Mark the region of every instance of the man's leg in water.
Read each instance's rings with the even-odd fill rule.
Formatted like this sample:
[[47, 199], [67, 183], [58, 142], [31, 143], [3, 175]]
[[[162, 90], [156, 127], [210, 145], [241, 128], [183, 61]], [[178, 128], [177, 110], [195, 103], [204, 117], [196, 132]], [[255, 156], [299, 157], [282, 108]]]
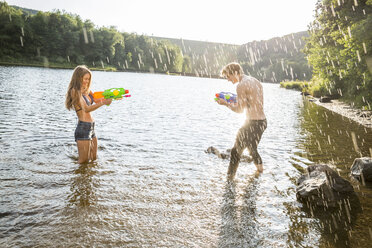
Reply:
[[249, 129], [247, 129], [248, 132], [247, 137], [248, 137], [246, 145], [257, 169], [259, 172], [263, 172], [263, 165], [261, 157], [257, 151], [257, 147], [261, 139], [263, 133], [266, 128], [267, 124], [265, 119], [265, 121], [253, 121], [252, 124]]
[[245, 148], [244, 135], [244, 131], [243, 126], [238, 132], [235, 143], [234, 147], [232, 148], [231, 153], [230, 162], [227, 174], [228, 179], [230, 180], [234, 179], [240, 160], [241, 155], [243, 151]]
[[263, 165], [261, 157], [258, 152], [257, 149], [257, 143], [254, 141], [253, 141], [248, 148], [250, 154], [253, 159], [253, 161], [256, 167], [259, 172], [263, 172]]

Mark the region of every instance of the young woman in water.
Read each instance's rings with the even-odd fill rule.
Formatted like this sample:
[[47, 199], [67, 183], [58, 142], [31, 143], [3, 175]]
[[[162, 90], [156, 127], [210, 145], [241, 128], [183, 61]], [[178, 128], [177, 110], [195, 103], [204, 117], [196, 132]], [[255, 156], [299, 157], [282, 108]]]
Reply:
[[75, 140], [77, 143], [79, 158], [77, 163], [86, 163], [91, 160], [95, 160], [97, 156], [97, 139], [94, 128], [95, 124], [90, 112], [95, 110], [104, 105], [109, 105], [112, 101], [112, 99], [105, 99], [95, 102], [93, 98], [92, 93], [90, 90], [92, 74], [90, 70], [85, 65], [80, 65], [75, 68], [67, 91], [65, 105], [68, 110], [74, 109], [75, 110], [79, 121], [75, 130]]

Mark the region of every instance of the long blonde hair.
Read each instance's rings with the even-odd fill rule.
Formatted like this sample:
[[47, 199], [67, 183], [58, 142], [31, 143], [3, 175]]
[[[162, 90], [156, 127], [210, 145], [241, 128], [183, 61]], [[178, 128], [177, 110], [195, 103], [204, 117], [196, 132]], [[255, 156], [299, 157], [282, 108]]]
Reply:
[[[81, 95], [84, 94], [88, 94], [90, 91], [90, 86], [92, 78], [92, 76], [91, 72], [86, 65], [80, 65], [75, 68], [70, 82], [68, 88], [66, 95], [65, 105], [68, 110], [70, 110], [76, 106], [80, 106], [79, 101]], [[85, 92], [81, 92], [81, 88], [83, 77], [83, 76], [88, 73], [90, 74], [90, 80], [88, 86], [84, 91]]]

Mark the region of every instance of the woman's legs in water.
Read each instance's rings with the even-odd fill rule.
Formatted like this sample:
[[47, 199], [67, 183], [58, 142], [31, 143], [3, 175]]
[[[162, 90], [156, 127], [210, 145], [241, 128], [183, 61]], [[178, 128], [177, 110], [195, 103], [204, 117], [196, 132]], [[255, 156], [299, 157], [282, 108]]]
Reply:
[[91, 140], [77, 140], [77, 144], [79, 157], [78, 162], [80, 164], [89, 162], [91, 149]]
[[98, 147], [97, 142], [97, 137], [93, 137], [92, 141], [91, 142], [91, 157], [90, 159], [94, 161], [95, 160], [97, 159], [97, 151]]
[[87, 122], [81, 121], [79, 120], [78, 124], [75, 130], [75, 139], [77, 143], [78, 150], [79, 156], [78, 163], [86, 163], [92, 160], [95, 160], [97, 156], [97, 138], [95, 134], [94, 128], [95, 124], [94, 122]]

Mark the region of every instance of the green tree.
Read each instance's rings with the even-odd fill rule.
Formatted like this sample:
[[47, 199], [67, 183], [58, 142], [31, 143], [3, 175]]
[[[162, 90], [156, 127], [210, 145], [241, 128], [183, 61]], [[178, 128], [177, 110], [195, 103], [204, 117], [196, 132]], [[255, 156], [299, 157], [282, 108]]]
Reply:
[[192, 69], [191, 60], [189, 56], [186, 55], [183, 57], [182, 72], [189, 73], [193, 72], [192, 71]]
[[19, 58], [23, 52], [23, 48], [25, 40], [23, 33], [22, 35], [22, 30], [24, 26], [24, 19], [22, 13], [22, 11], [14, 9], [5, 2], [0, 2], [0, 48], [1, 46], [0, 52], [0, 56], [10, 58], [10, 57]]
[[315, 87], [324, 88], [328, 93], [341, 95], [344, 100], [349, 101], [356, 105], [371, 108], [372, 96], [372, 80], [371, 73], [368, 69], [367, 60], [372, 48], [371, 38], [372, 24], [372, 17], [371, 19], [372, 8], [371, 1], [361, 0], [356, 1], [352, 0], [336, 1], [338, 0], [327, 0], [325, 1], [318, 1], [316, 8], [316, 17], [310, 28], [310, 36], [304, 50], [308, 57], [309, 62], [313, 68], [313, 76], [312, 80]]

